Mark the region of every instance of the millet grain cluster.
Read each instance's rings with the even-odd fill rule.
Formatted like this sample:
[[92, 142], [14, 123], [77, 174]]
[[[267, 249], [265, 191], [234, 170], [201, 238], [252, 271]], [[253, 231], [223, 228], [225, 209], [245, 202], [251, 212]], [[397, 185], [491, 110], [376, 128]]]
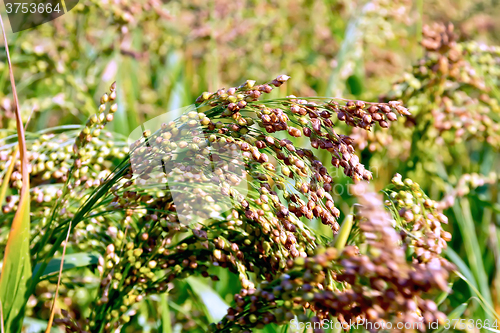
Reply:
[[[332, 228], [332, 237], [339, 231], [338, 219], [341, 214], [332, 197], [333, 178], [314, 153], [317, 148], [329, 152], [333, 167], [340, 168], [357, 183], [372, 178], [355, 153], [352, 138], [336, 132], [335, 123], [339, 121], [366, 131], [377, 124], [385, 128], [400, 115], [410, 114], [399, 102], [379, 103], [294, 97], [260, 102], [258, 98], [286, 82], [290, 77], [282, 75], [267, 84], [256, 85], [254, 81], [247, 81], [240, 86], [202, 94], [197, 100], [196, 108], [172, 122], [165, 123], [154, 133], [146, 130], [140, 139], [130, 145], [128, 156], [122, 161], [112, 163], [96, 153], [106, 123], [111, 121], [116, 110], [114, 84], [102, 98], [98, 113], [92, 116], [76, 139], [72, 150], [73, 164], [66, 172], [67, 185], [61, 186], [56, 210], [61, 216], [48, 234], [42, 226], [39, 238], [51, 241], [69, 220], [73, 221], [74, 235], [71, 241], [75, 247], [100, 249], [103, 254], [97, 268], [101, 284], [89, 319], [75, 321], [71, 311], [58, 322], [66, 324], [68, 332], [111, 331], [129, 321], [137, 304], [148, 295], [168, 291], [175, 280], [198, 274], [217, 281], [213, 267], [225, 268], [239, 276], [242, 290], [235, 298], [236, 306], [217, 327], [222, 328], [245, 329], [272, 322], [284, 322], [294, 313], [310, 309], [316, 311], [316, 318], [338, 317], [342, 321], [365, 317], [371, 320], [392, 320], [397, 312], [411, 315], [433, 313], [431, 302], [422, 300], [422, 290], [444, 289], [448, 271], [436, 265], [447, 262], [440, 257], [443, 239], [450, 238], [441, 230], [439, 217], [416, 213], [420, 198], [411, 203], [408, 195], [394, 204], [405, 222], [397, 225], [386, 212], [375, 209], [370, 196], [359, 196], [363, 207], [356, 219], [363, 236], [359, 239], [350, 237], [348, 246], [341, 250], [329, 248], [330, 240], [317, 236], [308, 226], [308, 220], [317, 219]], [[82, 193], [84, 202], [74, 211], [65, 210], [75, 193]], [[401, 246], [415, 247], [415, 262], [406, 263]], [[297, 137], [307, 137], [312, 149], [298, 148], [293, 141]], [[410, 229], [421, 234], [415, 238], [405, 238], [397, 232]], [[390, 237], [394, 251], [379, 252]], [[195, 214], [199, 219], [191, 223], [184, 222]], [[217, 205], [222, 197], [228, 205]], [[387, 269], [369, 270], [376, 265]], [[107, 166], [98, 173], [99, 165]], [[278, 288], [275, 281], [285, 284]], [[370, 277], [366, 281], [361, 272]], [[124, 147], [118, 153], [128, 152]]]

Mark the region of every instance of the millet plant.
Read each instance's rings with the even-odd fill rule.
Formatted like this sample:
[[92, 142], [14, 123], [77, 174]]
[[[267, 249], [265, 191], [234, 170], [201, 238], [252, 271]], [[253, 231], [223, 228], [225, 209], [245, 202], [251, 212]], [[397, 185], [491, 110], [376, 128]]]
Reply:
[[[458, 290], [469, 290], [465, 293], [452, 293], [461, 299], [457, 302], [467, 302], [478, 296], [478, 303], [469, 307], [466, 317], [496, 319], [493, 309], [498, 301], [499, 280], [498, 265], [495, 259], [498, 253], [496, 228], [498, 224], [498, 184], [499, 110], [498, 101], [500, 96], [498, 90], [500, 55], [498, 47], [474, 41], [464, 41], [451, 24], [436, 24], [424, 27], [422, 45], [425, 53], [403, 77], [394, 84], [390, 92], [381, 97], [380, 101], [398, 100], [408, 108], [412, 115], [401, 119], [385, 132], [375, 128], [370, 133], [354, 128], [351, 134], [354, 140], [354, 145], [366, 159], [362, 161], [371, 166], [384, 166], [384, 173], [379, 173], [380, 182], [398, 172], [418, 181], [424, 190], [434, 198], [441, 198], [438, 205], [450, 219], [450, 231], [455, 235], [452, 244], [446, 251], [446, 256], [456, 263], [467, 277], [453, 286]], [[488, 249], [480, 249], [483, 243]]]
[[[282, 325], [297, 317], [302, 322], [317, 323], [324, 319], [335, 319], [347, 328], [351, 322], [399, 322], [444, 323], [446, 315], [438, 311], [439, 300], [450, 291], [448, 283], [454, 267], [441, 255], [452, 235], [442, 226], [448, 222], [436, 202], [428, 198], [416, 183], [397, 174], [382, 194], [373, 193], [366, 184], [373, 176], [360, 162], [351, 137], [338, 132], [339, 123], [367, 132], [376, 126], [386, 128], [400, 117], [412, 116], [400, 102], [375, 103], [329, 98], [301, 98], [294, 96], [266, 100], [261, 98], [290, 79], [287, 75], [281, 75], [264, 85], [249, 80], [239, 86], [203, 93], [189, 111], [174, 120], [160, 124], [155, 132], [145, 128], [133, 143], [104, 129], [118, 109], [116, 83], [102, 97], [97, 112], [90, 117], [84, 127], [60, 127], [26, 135], [31, 187], [30, 261], [35, 268], [24, 300], [30, 313], [45, 308], [40, 294], [54, 288], [46, 283], [58, 275], [61, 249], [82, 260], [73, 266], [61, 266], [57, 287], [76, 284], [75, 275], [64, 281], [71, 267], [88, 267], [88, 279], [79, 284], [97, 283], [95, 297], [85, 309], [72, 305], [55, 322], [64, 326], [67, 332], [112, 332], [128, 325], [141, 302], [152, 295], [176, 292], [175, 284], [191, 275], [217, 280], [221, 268], [238, 277], [240, 288], [223, 319], [206, 327], [211, 332], [247, 332], [273, 324]], [[11, 189], [12, 194], [5, 197], [1, 216], [10, 221], [19, 207], [17, 190], [23, 186], [19, 163], [15, 162], [15, 136], [3, 138], [0, 169], [4, 170], [2, 185]], [[342, 214], [333, 196], [334, 179], [330, 172], [338, 168], [356, 184], [353, 188], [357, 203], [352, 206], [350, 214]], [[15, 331], [20, 331], [20, 319], [4, 307], [8, 324]], [[316, 234], [310, 226], [313, 221], [319, 221], [332, 231], [327, 235]], [[330, 165], [324, 165], [317, 156], [318, 150], [329, 155]], [[303, 136], [309, 143], [297, 147], [292, 140]], [[7, 235], [4, 231], [1, 246], [6, 244]], [[68, 293], [61, 287], [61, 297]]]

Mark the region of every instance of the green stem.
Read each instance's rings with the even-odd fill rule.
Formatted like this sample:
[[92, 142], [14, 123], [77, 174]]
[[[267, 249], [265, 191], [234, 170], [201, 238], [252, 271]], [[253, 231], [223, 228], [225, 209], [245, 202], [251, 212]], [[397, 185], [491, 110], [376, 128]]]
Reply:
[[354, 223], [354, 217], [352, 213], [348, 215], [347, 215], [344, 220], [338, 233], [334, 241], [334, 246], [337, 250], [341, 251], [344, 249], [351, 231]]

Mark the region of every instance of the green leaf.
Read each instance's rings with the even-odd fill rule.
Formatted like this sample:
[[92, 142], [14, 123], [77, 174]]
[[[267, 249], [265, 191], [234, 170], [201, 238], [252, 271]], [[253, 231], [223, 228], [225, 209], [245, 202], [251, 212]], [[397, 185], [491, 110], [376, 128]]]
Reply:
[[221, 320], [226, 314], [229, 307], [217, 292], [216, 292], [208, 285], [204, 283], [198, 278], [191, 276], [186, 279], [186, 280], [193, 293], [201, 300], [204, 305], [206, 309], [206, 314], [210, 321], [215, 322]]
[[172, 329], [170, 317], [170, 313], [168, 299], [168, 295], [165, 293], [160, 295], [161, 317], [161, 332], [164, 333], [172, 333]]
[[114, 121], [110, 124], [112, 129], [117, 133], [128, 136], [133, 129], [139, 126], [139, 113], [136, 108], [140, 93], [139, 81], [138, 76], [139, 70], [137, 60], [119, 55], [118, 56], [120, 67], [127, 70], [119, 70], [117, 84], [117, 93], [119, 102], [117, 111], [114, 115]]
[[0, 297], [5, 331], [11, 333], [21, 332], [23, 322], [25, 306], [29, 297], [28, 286], [31, 281], [31, 271], [30, 250], [29, 246], [30, 238], [30, 195], [29, 193], [30, 183], [27, 154], [24, 130], [15, 83], [14, 75], [10, 58], [9, 49], [2, 18], [0, 17], [0, 22], [2, 29], [10, 76], [10, 80], [15, 107], [17, 134], [20, 156], [22, 175], [22, 184], [18, 206], [16, 213], [12, 222], [10, 231], [5, 250], [2, 271], [0, 277]]
[[[78, 267], [83, 267], [91, 265], [98, 263], [99, 253], [77, 253], [66, 255], [64, 259], [63, 271]], [[59, 271], [61, 262], [61, 258], [55, 258], [50, 260], [39, 279], [45, 279], [51, 276], [56, 275]], [[33, 270], [33, 275], [37, 274], [42, 264], [38, 263]]]
[[289, 325], [287, 324], [283, 326], [281, 332], [283, 333], [287, 333], [289, 328]]
[[346, 83], [347, 88], [351, 95], [360, 96], [363, 91], [363, 82], [362, 78], [358, 75], [352, 75], [347, 78]]
[[485, 197], [487, 196], [481, 195], [476, 195], [477, 200], [485, 207], [492, 209], [495, 213], [500, 213], [500, 204], [493, 202], [492, 202]]
[[354, 222], [354, 217], [352, 213], [352, 211], [350, 215], [349, 213], [345, 218], [337, 235], [334, 241], [334, 245], [337, 250], [342, 251], [344, 248], [347, 242], [349, 236]]
[[[450, 324], [455, 320], [460, 318], [468, 307], [468, 303], [463, 303], [460, 305], [451, 312], [448, 316], [448, 318], [450, 322]], [[435, 333], [439, 333], [446, 329], [445, 328], [443, 325], [442, 327], [435, 331]]]
[[[469, 202], [467, 198], [462, 198], [457, 201], [453, 207], [454, 214], [463, 240], [465, 249], [471, 272], [477, 282], [478, 289], [488, 306], [488, 307], [492, 307], [493, 304], [486, 270], [483, 263], [483, 259], [480, 245], [473, 220]], [[493, 319], [489, 315], [488, 319]]]
[[478, 289], [474, 287], [468, 280], [468, 279], [459, 272], [455, 272], [463, 281], [467, 283], [473, 292], [477, 297], [473, 297], [479, 301], [479, 303], [483, 310], [491, 316], [491, 318], [495, 318], [495, 320], [500, 320], [500, 316], [496, 313], [494, 308], [488, 303], [485, 300], [483, 296]]
[[29, 247], [30, 235], [29, 231], [30, 223], [30, 204], [29, 191], [25, 190], [20, 201], [20, 205], [12, 223], [11, 229], [5, 250], [2, 270], [0, 278], [0, 298], [2, 302], [5, 325], [6, 332], [20, 332], [22, 325], [21, 325], [24, 315], [24, 308], [28, 298], [27, 292], [31, 277], [31, 267]]
[[[448, 258], [456, 265], [458, 269], [466, 278], [473, 287], [477, 289], [477, 283], [471, 271], [467, 265], [462, 259], [452, 248], [449, 247], [445, 249], [445, 253]], [[471, 288], [471, 295], [475, 294], [474, 293]]]
[[453, 283], [449, 283], [448, 286], [449, 289], [446, 291], [444, 291], [437, 296], [439, 297], [436, 297], [435, 302], [436, 305], [439, 306], [447, 299], [451, 292], [453, 287]]

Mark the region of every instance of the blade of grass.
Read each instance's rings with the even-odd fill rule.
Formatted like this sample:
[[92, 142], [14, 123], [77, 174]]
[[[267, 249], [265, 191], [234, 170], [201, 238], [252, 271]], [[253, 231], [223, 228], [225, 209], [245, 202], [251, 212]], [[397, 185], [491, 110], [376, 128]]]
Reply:
[[68, 227], [68, 229], [65, 242], [64, 241], [63, 249], [60, 266], [58, 280], [54, 297], [53, 302], [51, 307], [51, 311], [47, 327], [45, 333], [50, 333], [55, 313], [55, 306], [61, 281], [64, 264], [64, 259], [67, 245], [71, 231], [71, 220]]
[[345, 218], [342, 224], [339, 232], [334, 241], [334, 246], [337, 250], [341, 251], [343, 250], [345, 246], [351, 231], [354, 221], [354, 217], [352, 213], [352, 211], [350, 215], [349, 213]]
[[496, 318], [496, 320], [500, 320], [500, 317], [495, 311], [491, 305], [487, 303], [482, 295], [479, 290], [472, 285], [465, 276], [458, 272], [454, 272], [465, 282], [466, 282], [480, 301], [480, 303], [485, 311], [485, 313], [489, 313], [491, 316], [491, 318]]
[[3, 310], [2, 303], [0, 299], [0, 329], [1, 333], [5, 333], [4, 325]]
[[206, 314], [210, 321], [215, 322], [221, 320], [225, 316], [226, 312], [229, 307], [216, 291], [196, 277], [191, 276], [186, 279], [187, 283], [195, 295], [199, 298], [206, 309]]
[[326, 95], [336, 96], [343, 95], [346, 88], [346, 82], [344, 77], [342, 77], [342, 70], [345, 69], [346, 63], [351, 61], [355, 64], [361, 64], [356, 60], [361, 60], [363, 57], [363, 49], [361, 44], [362, 32], [360, 29], [360, 22], [365, 19], [367, 9], [371, 5], [370, 1], [363, 6], [361, 10], [356, 12], [349, 20], [340, 48], [335, 58], [337, 62], [337, 66], [333, 69], [329, 78], [326, 90]]
[[448, 286], [448, 290], [443, 292], [436, 297], [435, 302], [436, 306], [438, 306], [442, 304], [448, 297], [452, 291], [453, 285], [453, 283], [449, 283]]
[[61, 1], [65, 15], [67, 12], [67, 8], [65, 2], [65, 0], [61, 0]]
[[467, 198], [462, 198], [457, 201], [453, 207], [454, 214], [461, 233], [469, 265], [478, 285], [478, 289], [486, 302], [491, 308], [493, 304], [486, 271], [483, 262], [482, 254], [470, 208], [469, 202]]
[[[20, 146], [16, 145], [16, 148], [13, 150], [9, 166], [7, 170], [0, 188], [0, 206], [2, 206], [5, 199], [10, 177], [11, 177], [15, 164], [17, 160], [17, 156], [19, 152], [19, 147]], [[32, 116], [34, 111], [34, 107], [25, 125], [25, 132]]]
[[217, 26], [216, 26], [219, 21], [216, 17], [217, 17], [216, 12], [215, 3], [211, 1], [209, 8], [210, 12], [209, 23], [211, 27], [210, 32], [209, 52], [211, 60], [210, 58], [209, 74], [208, 76], [211, 80], [209, 83], [209, 90], [214, 91], [219, 85], [220, 80], [219, 61], [217, 42], [215, 37], [215, 33], [217, 30]]
[[[185, 310], [180, 306], [170, 300], [168, 301], [169, 305], [169, 308], [171, 308], [176, 311], [182, 313], [184, 313]], [[203, 323], [200, 319], [195, 317], [193, 320], [203, 331], [206, 331], [207, 329], [207, 325]], [[175, 324], [173, 329], [172, 332], [179, 332], [179, 330], [175, 327], [179, 324]]]
[[161, 319], [162, 333], [172, 333], [172, 329], [170, 317], [170, 313], [168, 301], [168, 295], [165, 293], [160, 295], [161, 315]]
[[139, 78], [140, 70], [137, 60], [117, 54], [117, 57], [120, 68], [126, 68], [127, 70], [121, 70], [118, 72], [117, 89], [118, 100], [120, 100], [111, 129], [123, 135], [128, 136], [134, 128], [138, 127], [140, 123], [139, 115], [140, 113], [137, 109], [137, 102], [140, 96]]
[[[423, 32], [423, 25], [424, 5], [424, 1], [422, 0], [417, 0], [416, 3], [417, 10], [419, 14], [418, 13], [418, 18], [416, 21], [416, 25], [417, 41], [420, 45], [421, 40], [422, 42], [423, 35], [422, 30]], [[419, 58], [423, 57], [424, 53], [424, 49], [421, 47], [422, 48], [418, 48], [418, 52], [417, 57]]]
[[[450, 247], [448, 247], [445, 251], [446, 256], [455, 264], [460, 272], [469, 280], [470, 284], [476, 288], [477, 290], [478, 286], [477, 283], [472, 273], [467, 265], [457, 253]], [[475, 293], [473, 291], [471, 288], [471, 295]]]
[[31, 277], [31, 267], [29, 247], [30, 236], [29, 232], [30, 224], [30, 214], [29, 177], [26, 144], [24, 133], [24, 127], [22, 121], [12, 66], [6, 34], [2, 18], [0, 17], [0, 24], [1, 24], [8, 64], [10, 80], [14, 102], [18, 140], [22, 173], [22, 185], [19, 200], [18, 209], [13, 219], [4, 254], [4, 258], [2, 270], [0, 278], [0, 299], [5, 307], [5, 317], [3, 321], [7, 332], [20, 332], [22, 328], [22, 322], [24, 315], [24, 309], [29, 296], [27, 292]]
[[[468, 307], [468, 303], [463, 303], [460, 305], [451, 312], [448, 316], [449, 321], [452, 322], [453, 322], [453, 320], [460, 318]], [[445, 328], [443, 325], [442, 327], [435, 331], [435, 333], [438, 333], [442, 332]]]
[[497, 254], [495, 266], [494, 281], [494, 291], [493, 291], [496, 295], [495, 303], [496, 313], [500, 313], [499, 309], [500, 303], [500, 254], [497, 253], [500, 252], [500, 230], [497, 229], [499, 228], [493, 227], [495, 230], [494, 235], [495, 233], [495, 238], [496, 242], [495, 247], [495, 251]]

